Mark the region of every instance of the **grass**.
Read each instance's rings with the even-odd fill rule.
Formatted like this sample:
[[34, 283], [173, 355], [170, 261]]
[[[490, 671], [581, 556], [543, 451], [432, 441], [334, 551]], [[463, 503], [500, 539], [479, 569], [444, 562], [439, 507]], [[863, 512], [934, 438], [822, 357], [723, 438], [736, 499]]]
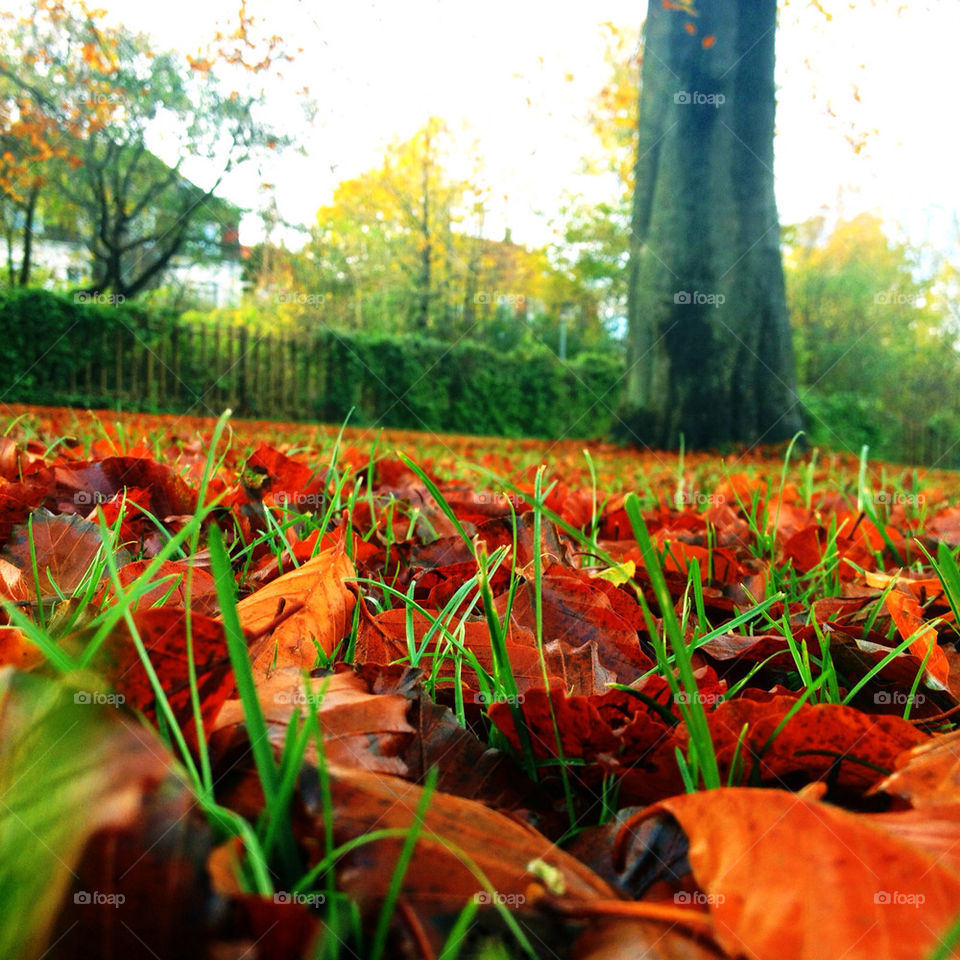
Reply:
[[[673, 723], [683, 723], [689, 735], [689, 749], [675, 758], [688, 792], [744, 783], [794, 713], [808, 702], [849, 704], [866, 685], [917, 638], [903, 639], [859, 678], [841, 678], [833, 659], [830, 641], [815, 622], [818, 648], [796, 640], [790, 618], [772, 610], [841, 594], [839, 538], [849, 532], [834, 521], [827, 531], [823, 561], [806, 573], [776, 565], [776, 529], [795, 444], [767, 479], [780, 481], [773, 516], [761, 494], [759, 472], [749, 501], [736, 496], [756, 558], [771, 563], [766, 593], [722, 623], [709, 622], [699, 561], [689, 563], [679, 614], [664, 572], [668, 560], [678, 561], [669, 541], [658, 547], [642, 514], [660, 501], [651, 478], [645, 478], [642, 496], [630, 491], [623, 504], [660, 616], [658, 624], [636, 571], [607, 552], [599, 540], [602, 510], [621, 488], [641, 488], [617, 457], [585, 452], [578, 474], [590, 492], [590, 519], [578, 528], [547, 505], [555, 488], [542, 466], [534, 471], [532, 487], [519, 473], [507, 478], [482, 465], [445, 464], [443, 450], [418, 449], [399, 458], [423, 486], [470, 553], [476, 567], [436, 614], [414, 599], [415, 582], [399, 588], [401, 546], [425, 518], [418, 511], [374, 494], [373, 471], [384, 441], [373, 437], [364, 469], [358, 472], [344, 458], [345, 425], [331, 441], [325, 469], [326, 493], [308, 514], [289, 505], [263, 506], [264, 530], [247, 544], [237, 539], [229, 552], [216, 520], [223, 496], [210, 496], [214, 479], [243, 463], [241, 444], [223, 416], [216, 424], [198, 485], [197, 513], [175, 533], [141, 507], [126, 502], [110, 526], [98, 510], [101, 548], [71, 595], [42, 596], [42, 578], [30, 516], [27, 529], [36, 617], [5, 600], [7, 616], [43, 654], [53, 671], [66, 679], [86, 677], [101, 647], [123, 621], [155, 693], [161, 732], [179, 759], [186, 779], [218, 837], [240, 837], [245, 852], [238, 876], [244, 888], [268, 897], [286, 891], [314, 895], [329, 931], [317, 956], [336, 957], [354, 950], [377, 959], [387, 954], [390, 929], [406, 870], [425, 831], [425, 818], [436, 786], [437, 770], [429, 770], [409, 831], [376, 830], [337, 847], [333, 837], [334, 805], [320, 726], [315, 710], [289, 726], [280, 755], [272, 748], [237, 611], [237, 584], [246, 585], [259, 547], [269, 549], [282, 572], [300, 565], [286, 537], [294, 529], [301, 539], [317, 533], [317, 546], [341, 522], [349, 537], [359, 505], [370, 513], [369, 529], [355, 531], [362, 538], [380, 537], [386, 553], [383, 578], [356, 577], [355, 583], [388, 608], [395, 605], [406, 612], [406, 663], [424, 670], [424, 689], [434, 697], [443, 693], [442, 670], [452, 671], [455, 716], [462, 725], [469, 722], [459, 680], [467, 669], [476, 675], [484, 703], [507, 703], [519, 738], [518, 761], [532, 782], [556, 776], [562, 789], [570, 835], [614, 815], [616, 784], [605, 780], [597, 819], [586, 821], [576, 799], [579, 759], [565, 756], [553, 700], [548, 698], [556, 755], [546, 761], [534, 750], [508, 648], [509, 617], [521, 582], [532, 588], [536, 646], [546, 686], [542, 549], [545, 525], [554, 524], [581, 550], [583, 558], [632, 590], [643, 612], [658, 674], [668, 682], [676, 711], [651, 702]], [[206, 540], [230, 659], [264, 803], [263, 814], [253, 823], [217, 802], [213, 768], [205, 734], [192, 750], [136, 627], [131, 611], [144, 595], [162, 585], [168, 596], [179, 582], [160, 572], [165, 560], [194, 558]], [[744, 726], [727, 777], [722, 777], [692, 662], [698, 648], [735, 629], [752, 633], [759, 625], [783, 632], [795, 670], [797, 702], [753, 759], [744, 755], [749, 729]], [[430, 474], [455, 471], [477, 478], [532, 510], [534, 551], [531, 569], [517, 569], [518, 514], [512, 510], [512, 544], [489, 552], [466, 528]], [[400, 836], [404, 843], [371, 933], [363, 928], [356, 908], [336, 888], [333, 868], [344, 855], [366, 844]], [[325, 852], [319, 863], [308, 869], [293, 828], [292, 809], [299, 774], [311, 742], [317, 750]], [[161, 532], [162, 545], [135, 582], [122, 586], [116, 561], [124, 521], [135, 508]], [[674, 468], [663, 473], [676, 501], [731, 476], [708, 461], [684, 452]], [[895, 563], [904, 564], [876, 509], [865, 451], [855, 469], [860, 514], [877, 526]], [[954, 552], [941, 543], [929, 566], [942, 583], [952, 611], [960, 618], [960, 572]], [[822, 461], [817, 450], [795, 470], [808, 509], [820, 492], [855, 482], [817, 474]], [[486, 671], [464, 641], [464, 619], [482, 615], [489, 638], [493, 665]], [[455, 958], [467, 940], [478, 904], [466, 903], [439, 956]], [[194, 729], [204, 729], [189, 625], [186, 648]], [[518, 947], [529, 956], [537, 955], [511, 911], [496, 904]], [[504, 614], [497, 613], [491, 582], [505, 568], [509, 577]], [[343, 646], [343, 659], [350, 663], [359, 631], [359, 606]], [[489, 894], [495, 891], [463, 851], [454, 851]], [[863, 637], [874, 627], [892, 580], [864, 622]], [[193, 599], [193, 564], [188, 564], [184, 585], [188, 613]], [[484, 728], [490, 744], [510, 749], [504, 737], [490, 724]], [[707, 579], [713, 570], [715, 531], [708, 529]], [[726, 696], [734, 696], [764, 664], [757, 664]], [[316, 438], [303, 437], [301, 451], [312, 457]], [[425, 618], [428, 627], [418, 638], [413, 615]], [[636, 685], [614, 685], [644, 699]], [[923, 677], [925, 660], [912, 685], [914, 695]], [[81, 648], [63, 642], [76, 638], [82, 626]], [[105, 577], [113, 591], [99, 591]], [[950, 935], [960, 941], [960, 925]]]

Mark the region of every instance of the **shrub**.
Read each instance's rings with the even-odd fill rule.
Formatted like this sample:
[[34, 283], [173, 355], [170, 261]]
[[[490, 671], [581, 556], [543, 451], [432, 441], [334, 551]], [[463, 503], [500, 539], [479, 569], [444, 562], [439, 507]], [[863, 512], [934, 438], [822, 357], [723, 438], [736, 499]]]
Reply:
[[353, 409], [351, 423], [466, 433], [541, 437], [603, 435], [608, 429], [623, 368], [621, 359], [604, 354], [582, 355], [563, 365], [543, 346], [521, 346], [506, 352], [463, 341], [453, 344], [422, 336], [336, 331], [324, 326], [309, 333], [277, 332], [266, 335], [234, 321], [216, 322], [191, 312], [183, 316], [134, 304], [102, 305], [40, 289], [0, 291], [0, 399], [10, 402], [95, 406], [210, 414], [229, 404], [237, 415], [342, 422]]

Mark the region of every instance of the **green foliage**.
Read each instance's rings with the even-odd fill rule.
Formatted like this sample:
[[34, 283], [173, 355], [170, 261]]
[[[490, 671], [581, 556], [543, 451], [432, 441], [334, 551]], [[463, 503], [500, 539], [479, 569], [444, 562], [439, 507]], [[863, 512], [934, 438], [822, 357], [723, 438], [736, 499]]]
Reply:
[[801, 389], [801, 398], [809, 426], [809, 437], [812, 444], [829, 448], [845, 447], [850, 450], [860, 449], [866, 444], [872, 452], [886, 446], [885, 439], [894, 427], [893, 416], [886, 416], [882, 407], [875, 398], [866, 397], [851, 391], [839, 390], [826, 392]]
[[[102, 305], [35, 289], [0, 289], [0, 394], [5, 401], [209, 413], [214, 380], [237, 416], [282, 417], [341, 423], [352, 412], [352, 423], [486, 435], [533, 436], [602, 436], [608, 430], [624, 362], [613, 354], [582, 354], [563, 364], [544, 346], [523, 344], [508, 352], [463, 340], [452, 345], [426, 336], [335, 331], [323, 326], [293, 341], [270, 333], [253, 349], [258, 335], [245, 326], [232, 330], [130, 304]], [[287, 383], [295, 384], [295, 395], [285, 397], [282, 410], [270, 407], [276, 394], [264, 395], [259, 387], [281, 368]], [[171, 383], [171, 368], [176, 365], [177, 383]]]
[[847, 221], [839, 221], [828, 234], [822, 217], [788, 229], [785, 263], [788, 296], [801, 395], [807, 411], [811, 438], [817, 444], [856, 451], [866, 444], [874, 457], [912, 462], [957, 463], [956, 437], [960, 434], [960, 361], [953, 327], [940, 301], [937, 282], [923, 273], [921, 252], [889, 240], [879, 219], [866, 213]]
[[0, 362], [3, 368], [3, 397], [8, 402], [42, 402], [56, 393], [63, 403], [83, 401], [70, 390], [71, 378], [76, 369], [93, 360], [102, 334], [111, 335], [122, 321], [117, 310], [90, 305], [82, 309], [70, 299], [34, 289], [0, 289]]

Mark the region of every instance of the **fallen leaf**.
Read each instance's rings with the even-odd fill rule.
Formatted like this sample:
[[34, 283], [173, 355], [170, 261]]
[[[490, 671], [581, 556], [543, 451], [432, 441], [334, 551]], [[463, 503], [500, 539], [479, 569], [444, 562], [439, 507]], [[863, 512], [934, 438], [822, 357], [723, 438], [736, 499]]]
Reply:
[[919, 633], [909, 646], [910, 651], [920, 660], [927, 658], [925, 674], [929, 685], [939, 689], [948, 689], [949, 666], [943, 651], [938, 647], [936, 630], [932, 627], [925, 628], [920, 606], [917, 600], [910, 596], [892, 589], [886, 596], [885, 604], [898, 628], [901, 637], [905, 640]]
[[272, 624], [288, 604], [301, 603], [302, 608], [251, 644], [250, 654], [255, 674], [262, 674], [276, 666], [291, 666], [313, 669], [319, 651], [328, 657], [349, 631], [355, 597], [345, 582], [356, 574], [343, 544], [322, 551], [309, 561], [275, 579], [237, 604], [238, 619], [246, 633], [256, 635]]
[[663, 810], [676, 817], [688, 838], [690, 867], [714, 924], [714, 936], [728, 954], [774, 960], [822, 960], [828, 956], [853, 960], [914, 960], [931, 952], [955, 919], [960, 895], [960, 877], [928, 852], [871, 823], [870, 818], [778, 790], [723, 788], [660, 801], [626, 824], [620, 836], [626, 840], [634, 823]]

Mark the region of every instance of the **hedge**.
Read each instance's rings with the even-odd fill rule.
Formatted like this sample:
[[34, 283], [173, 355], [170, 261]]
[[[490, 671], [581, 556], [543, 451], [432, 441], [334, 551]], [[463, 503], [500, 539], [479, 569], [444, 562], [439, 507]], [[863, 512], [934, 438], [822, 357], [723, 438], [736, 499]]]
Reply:
[[236, 415], [341, 423], [352, 410], [351, 423], [487, 435], [597, 437], [608, 433], [623, 374], [623, 359], [605, 354], [584, 354], [562, 364], [547, 348], [517, 348], [505, 354], [469, 341], [450, 344], [430, 337], [335, 331], [324, 326], [305, 332], [262, 336], [248, 329], [187, 321], [173, 313], [139, 308], [134, 304], [96, 303], [42, 289], [0, 289], [0, 402], [83, 406], [163, 412], [216, 413], [228, 404]]

